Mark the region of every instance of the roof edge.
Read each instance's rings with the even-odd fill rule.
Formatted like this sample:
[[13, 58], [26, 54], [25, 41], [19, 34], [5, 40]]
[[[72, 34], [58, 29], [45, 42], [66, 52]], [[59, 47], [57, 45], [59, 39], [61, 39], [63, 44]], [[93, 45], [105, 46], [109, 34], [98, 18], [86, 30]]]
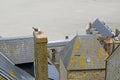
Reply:
[[68, 71], [86, 71], [97, 70], [105, 70], [107, 68], [99, 68], [97, 69], [75, 69], [69, 70], [68, 68]]
[[120, 47], [120, 43], [112, 53], [106, 60], [107, 62], [113, 55], [117, 54], [114, 52]]

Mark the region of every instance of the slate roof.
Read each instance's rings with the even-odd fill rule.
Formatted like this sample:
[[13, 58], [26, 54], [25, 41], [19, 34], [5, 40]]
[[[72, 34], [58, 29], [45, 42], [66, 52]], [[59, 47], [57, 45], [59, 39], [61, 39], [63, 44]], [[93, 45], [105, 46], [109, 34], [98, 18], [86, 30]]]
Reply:
[[36, 79], [29, 74], [19, 68], [15, 66], [13, 62], [12, 62], [5, 56], [3, 56], [5, 55], [0, 52], [0, 71], [1, 75], [3, 75], [6, 79], [15, 80], [34, 80]]
[[95, 28], [96, 32], [97, 31], [102, 35], [103, 39], [107, 39], [113, 36], [112, 30], [106, 25], [104, 25], [106, 24], [98, 19], [97, 19], [93, 22], [92, 27]]
[[[22, 70], [16, 66], [15, 65], [12, 61], [7, 58], [4, 54], [0, 52], [0, 74], [6, 78], [6, 79], [15, 80], [34, 80], [36, 79], [29, 74]], [[59, 80], [59, 74], [55, 66], [51, 64], [51, 63], [48, 58], [49, 65], [48, 63], [48, 77], [55, 80]]]
[[7, 56], [10, 60], [16, 64], [24, 63], [33, 62], [33, 58], [34, 54], [33, 55], [34, 51], [34, 44], [33, 37], [31, 36], [25, 36], [27, 37], [22, 37], [8, 38], [0, 38], [0, 52], [1, 52]]
[[61, 58], [67, 70], [77, 70], [92, 69], [104, 69], [105, 67], [105, 60], [108, 56], [107, 54], [102, 47], [99, 42], [98, 42], [94, 36], [90, 35], [82, 35], [80, 36], [78, 35], [74, 37], [73, 40], [70, 41], [60, 53]]
[[48, 77], [54, 80], [59, 80], [59, 73], [54, 65], [52, 65], [48, 64]]
[[[10, 60], [16, 64], [24, 63], [33, 62], [34, 60], [34, 41], [33, 36], [25, 36], [23, 37], [16, 37], [4, 38], [0, 38], [0, 52], [4, 53]], [[53, 42], [49, 42], [48, 44], [48, 48], [53, 47], [65, 46], [69, 41], [61, 41], [57, 42], [55, 41]]]

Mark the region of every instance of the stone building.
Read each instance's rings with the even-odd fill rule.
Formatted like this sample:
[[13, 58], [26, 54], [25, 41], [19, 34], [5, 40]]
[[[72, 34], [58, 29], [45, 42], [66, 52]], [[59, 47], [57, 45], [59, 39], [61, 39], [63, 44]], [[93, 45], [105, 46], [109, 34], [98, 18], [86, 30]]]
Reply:
[[60, 63], [60, 80], [104, 80], [105, 78], [105, 60], [108, 56], [108, 55], [104, 50], [103, 48], [94, 36], [90, 35], [82, 35], [80, 36], [78, 35], [74, 37], [75, 38], [71, 40], [64, 48], [60, 53], [60, 58], [61, 56]]
[[100, 42], [101, 44], [104, 48], [106, 52], [110, 55], [114, 49], [113, 46], [113, 39], [115, 36], [115, 32], [114, 32], [102, 21], [98, 19], [96, 19], [93, 23], [89, 23], [89, 27], [88, 28], [86, 31], [87, 34], [91, 34], [97, 37], [97, 38]]
[[106, 80], [120, 80], [120, 42], [119, 45], [115, 50], [110, 56], [110, 57], [107, 58], [106, 63]]
[[[0, 51], [3, 55], [7, 57], [7, 61], [9, 59], [13, 64], [14, 62], [14, 67], [16, 67], [25, 72], [26, 73], [27, 71], [28, 75], [29, 75], [33, 77], [34, 79], [34, 41], [33, 36], [23, 36], [25, 37], [20, 37], [4, 38], [0, 38]], [[59, 74], [55, 66], [51, 63], [50, 59], [48, 59], [48, 78], [51, 80], [51, 79], [58, 80], [59, 80]], [[3, 79], [4, 80], [4, 78], [7, 78], [2, 74], [1, 70], [2, 68], [5, 69], [7, 68], [3, 67], [3, 64], [1, 64], [5, 61], [3, 60], [1, 60], [4, 57], [0, 55], [0, 76], [1, 74], [0, 79], [1, 80]], [[51, 46], [54, 46], [54, 43], [50, 43], [50, 45], [48, 42], [48, 44], [49, 50]], [[31, 80], [29, 79], [24, 79], [27, 80]], [[14, 80], [13, 78], [12, 80]], [[21, 78], [20, 80], [22, 80]]]

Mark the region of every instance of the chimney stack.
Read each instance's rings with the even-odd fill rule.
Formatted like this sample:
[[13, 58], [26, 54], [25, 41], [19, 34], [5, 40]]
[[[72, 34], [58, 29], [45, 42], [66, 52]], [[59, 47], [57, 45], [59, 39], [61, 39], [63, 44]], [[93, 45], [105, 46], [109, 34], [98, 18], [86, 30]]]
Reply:
[[48, 42], [47, 38], [43, 32], [38, 30], [34, 30], [33, 32], [34, 38], [34, 46], [35, 50], [34, 48], [35, 54], [34, 52], [35, 66], [35, 80], [48, 80], [48, 61], [47, 46], [47, 42]]

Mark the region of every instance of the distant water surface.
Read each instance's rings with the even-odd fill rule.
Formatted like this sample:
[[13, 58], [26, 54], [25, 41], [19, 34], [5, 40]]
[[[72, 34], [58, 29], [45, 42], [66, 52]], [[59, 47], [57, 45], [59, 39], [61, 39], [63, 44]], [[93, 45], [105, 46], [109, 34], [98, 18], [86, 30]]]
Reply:
[[120, 29], [120, 0], [1, 0], [0, 3], [0, 36], [7, 37], [11, 37], [32, 35], [33, 32], [32, 27], [40, 27], [47, 35], [49, 39], [49, 41], [54, 40], [63, 40], [66, 35], [67, 35], [72, 39], [76, 34], [80, 34], [81, 35], [85, 34], [86, 25], [90, 22], [92, 22], [97, 18], [104, 21], [107, 25], [109, 25], [112, 30], [113, 30], [116, 28]]

